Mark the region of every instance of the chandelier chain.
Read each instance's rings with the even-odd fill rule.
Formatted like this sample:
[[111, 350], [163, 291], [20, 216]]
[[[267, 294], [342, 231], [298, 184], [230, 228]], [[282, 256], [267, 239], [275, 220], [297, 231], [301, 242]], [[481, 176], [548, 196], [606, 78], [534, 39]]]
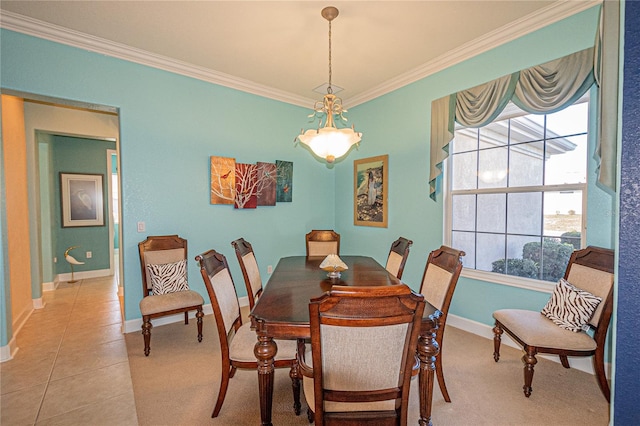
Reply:
[[332, 95], [332, 60], [331, 39], [331, 20], [329, 20], [329, 51], [328, 49], [329, 57], [329, 63], [328, 61], [329, 67], [329, 78], [327, 92]]

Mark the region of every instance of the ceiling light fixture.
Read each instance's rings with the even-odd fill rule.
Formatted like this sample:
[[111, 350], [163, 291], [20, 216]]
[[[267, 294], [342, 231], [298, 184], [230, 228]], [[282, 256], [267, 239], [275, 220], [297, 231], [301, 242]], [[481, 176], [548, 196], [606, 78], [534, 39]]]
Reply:
[[[360, 142], [363, 133], [355, 132], [354, 127], [337, 128], [334, 119], [334, 115], [340, 120], [346, 122], [346, 118], [343, 114], [348, 111], [342, 107], [342, 99], [333, 94], [332, 83], [331, 40], [331, 22], [338, 16], [339, 12], [337, 8], [330, 6], [323, 9], [320, 14], [329, 22], [329, 76], [327, 93], [322, 100], [315, 103], [314, 110], [309, 116], [309, 118], [319, 117], [319, 127], [315, 129], [310, 129], [296, 137], [296, 140], [307, 146], [318, 156], [325, 159], [328, 163], [332, 163], [337, 159], [345, 155], [353, 145]], [[326, 116], [324, 126], [321, 128], [323, 115]]]

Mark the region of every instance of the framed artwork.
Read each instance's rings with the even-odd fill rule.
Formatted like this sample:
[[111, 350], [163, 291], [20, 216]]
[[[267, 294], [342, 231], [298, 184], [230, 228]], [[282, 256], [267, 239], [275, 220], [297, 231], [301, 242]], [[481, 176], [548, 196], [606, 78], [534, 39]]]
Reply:
[[104, 215], [103, 174], [90, 174], [64, 173], [60, 172], [60, 176], [62, 223], [62, 227], [76, 227], [105, 226]]
[[275, 163], [257, 162], [256, 164], [258, 176], [257, 197], [257, 206], [276, 206], [276, 189], [277, 169]]
[[234, 204], [236, 192], [236, 177], [235, 173], [236, 167], [236, 162], [234, 158], [210, 156], [210, 178], [211, 182], [210, 191], [210, 204]]
[[354, 225], [378, 227], [387, 227], [388, 219], [388, 155], [383, 155], [358, 160], [354, 160]]
[[292, 202], [293, 162], [276, 160], [276, 174], [277, 178], [276, 187], [276, 202]]
[[258, 179], [257, 166], [254, 164], [236, 163], [235, 168], [236, 191], [234, 207], [238, 209], [255, 209], [257, 206], [257, 190], [259, 181]]

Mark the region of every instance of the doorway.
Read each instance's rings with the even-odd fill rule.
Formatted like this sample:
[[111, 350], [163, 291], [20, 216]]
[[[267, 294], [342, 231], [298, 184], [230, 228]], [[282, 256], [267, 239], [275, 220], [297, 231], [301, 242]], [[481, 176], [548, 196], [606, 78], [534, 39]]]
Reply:
[[[20, 287], [29, 286], [25, 300], [17, 309], [13, 309], [7, 325], [9, 336], [15, 336], [31, 311], [42, 308], [42, 298], [43, 290], [54, 289], [57, 281], [66, 277], [55, 267], [64, 261], [64, 255], [56, 247], [56, 235], [54, 231], [61, 226], [56, 221], [55, 215], [59, 213], [58, 194], [55, 189], [59, 178], [58, 174], [51, 173], [53, 165], [49, 157], [51, 153], [47, 145], [52, 137], [88, 138], [104, 141], [111, 140], [116, 158], [116, 165], [119, 165], [119, 113], [117, 108], [48, 97], [20, 92], [3, 90], [2, 94], [19, 98], [23, 103], [20, 119], [24, 119], [27, 170], [24, 178], [26, 182], [29, 201], [28, 211], [29, 233], [20, 236], [21, 240], [27, 242], [30, 261], [31, 283], [20, 282]], [[120, 268], [121, 262], [114, 262], [114, 256], [109, 256], [109, 263], [104, 269], [122, 278]], [[112, 217], [112, 198], [105, 198], [105, 206], [109, 206], [109, 210], [105, 210], [105, 218]], [[111, 170], [106, 168], [109, 186], [105, 186], [105, 192], [111, 185]], [[100, 163], [104, 166], [107, 155], [106, 150]], [[121, 208], [119, 204], [113, 207], [120, 213]], [[120, 241], [121, 232], [119, 228], [117, 241]], [[119, 178], [119, 167], [116, 167], [116, 173]], [[111, 242], [108, 251], [114, 250]], [[105, 229], [110, 225], [105, 221]], [[10, 294], [15, 290], [10, 287]], [[51, 206], [58, 206], [57, 210]]]

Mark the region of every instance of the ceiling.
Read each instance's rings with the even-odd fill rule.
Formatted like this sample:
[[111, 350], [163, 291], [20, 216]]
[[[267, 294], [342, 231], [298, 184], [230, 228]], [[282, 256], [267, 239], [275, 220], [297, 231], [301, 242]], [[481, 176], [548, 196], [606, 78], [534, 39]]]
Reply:
[[42, 37], [150, 65], [307, 107], [322, 96], [313, 90], [328, 82], [328, 22], [319, 14], [323, 7], [331, 5], [339, 9], [339, 16], [332, 22], [332, 84], [344, 89], [339, 93], [347, 105], [354, 105], [388, 92], [479, 53], [597, 4], [600, 0], [558, 1], [540, 0], [400, 1], [61, 1], [1, 0], [0, 5], [0, 24], [5, 28]]

